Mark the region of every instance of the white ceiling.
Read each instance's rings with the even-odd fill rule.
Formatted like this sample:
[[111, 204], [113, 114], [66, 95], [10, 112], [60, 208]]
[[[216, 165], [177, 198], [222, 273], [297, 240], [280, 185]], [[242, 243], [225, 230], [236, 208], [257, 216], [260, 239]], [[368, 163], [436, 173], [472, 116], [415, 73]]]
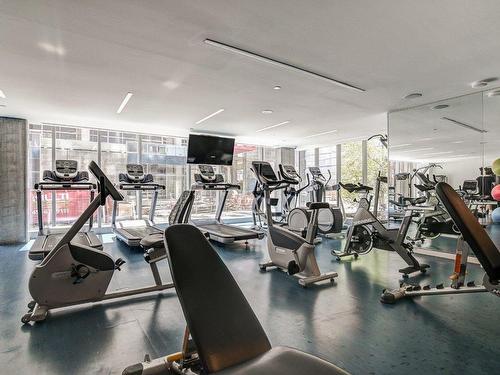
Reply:
[[[476, 93], [420, 106], [413, 108], [389, 113], [390, 160], [429, 162], [441, 162], [473, 159], [477, 161], [478, 166], [483, 164], [487, 165], [500, 156], [500, 96], [487, 96], [491, 89], [481, 93]], [[444, 117], [455, 120], [478, 129], [476, 130], [470, 129], [444, 119]], [[435, 105], [449, 105], [446, 109], [435, 109]]]
[[[468, 83], [483, 78], [499, 76], [500, 2], [496, 0], [385, 1], [305, 0], [211, 0], [156, 0], [140, 1], [118, 0], [29, 0], [0, 1], [0, 88], [8, 97], [0, 100], [0, 115], [25, 117], [34, 122], [50, 122], [170, 134], [187, 134], [190, 128], [238, 136], [238, 140], [276, 145], [281, 144], [303, 146], [333, 143], [385, 131], [387, 110], [431, 101], [474, 91]], [[341, 88], [322, 80], [224, 51], [203, 43], [204, 38], [210, 38], [308, 69], [365, 88], [366, 92], [360, 93]], [[116, 115], [116, 110], [124, 96], [129, 90], [135, 94], [123, 112]], [[400, 98], [415, 90], [425, 94], [422, 98], [408, 102]], [[197, 126], [194, 122], [223, 107], [224, 112]], [[288, 120], [289, 124], [256, 134], [258, 129]], [[333, 130], [338, 132], [306, 139], [307, 135]], [[271, 108], [275, 113], [266, 116], [260, 112]], [[275, 85], [283, 86], [281, 91], [272, 90]]]

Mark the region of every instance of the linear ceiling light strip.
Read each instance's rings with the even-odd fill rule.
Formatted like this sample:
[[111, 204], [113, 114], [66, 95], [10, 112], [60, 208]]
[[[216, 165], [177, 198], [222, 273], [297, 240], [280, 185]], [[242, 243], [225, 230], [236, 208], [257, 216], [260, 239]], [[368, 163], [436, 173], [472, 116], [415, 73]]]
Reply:
[[288, 69], [293, 70], [318, 78], [322, 79], [341, 87], [353, 90], [359, 92], [365, 92], [366, 90], [356, 86], [343, 82], [321, 74], [308, 70], [299, 67], [280, 61], [267, 57], [245, 50], [210, 39], [205, 39], [204, 42], [209, 45], [223, 49], [227, 51], [231, 52], [254, 59], [259, 61], [268, 63], [277, 66]]
[[448, 117], [441, 117], [442, 120], [445, 120], [453, 123], [464, 128], [475, 131], [481, 133], [487, 133], [487, 131], [459, 121]]

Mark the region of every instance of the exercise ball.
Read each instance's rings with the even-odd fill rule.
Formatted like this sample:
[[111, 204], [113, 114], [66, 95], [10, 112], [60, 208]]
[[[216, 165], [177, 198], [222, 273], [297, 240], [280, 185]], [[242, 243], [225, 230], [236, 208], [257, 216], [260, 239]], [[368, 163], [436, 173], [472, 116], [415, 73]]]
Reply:
[[494, 200], [499, 201], [500, 201], [500, 184], [498, 184], [494, 186], [491, 192], [491, 195]]
[[497, 158], [492, 164], [492, 169], [494, 174], [498, 176], [500, 176], [500, 158]]
[[500, 207], [497, 207], [492, 213], [492, 219], [493, 223], [498, 224], [500, 224]]

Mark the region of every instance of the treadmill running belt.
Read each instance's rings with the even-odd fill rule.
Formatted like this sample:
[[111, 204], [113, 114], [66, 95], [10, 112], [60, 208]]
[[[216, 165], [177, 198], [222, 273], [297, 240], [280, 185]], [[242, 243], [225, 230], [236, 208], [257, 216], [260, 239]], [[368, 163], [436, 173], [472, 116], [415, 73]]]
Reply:
[[212, 234], [212, 233], [219, 237], [228, 238], [235, 238], [236, 240], [241, 239], [241, 240], [246, 239], [258, 238], [259, 235], [258, 232], [242, 228], [240, 228], [228, 225], [222, 224], [212, 223], [214, 224], [209, 224], [201, 225], [200, 228]]
[[136, 238], [141, 239], [145, 237], [150, 234], [157, 233], [161, 233], [162, 231], [154, 227], [150, 227], [129, 228], [121, 228], [122, 231], [127, 232], [130, 236], [132, 238]]
[[[60, 234], [55, 234], [49, 235], [47, 239], [46, 239], [44, 251], [46, 253], [52, 250], [57, 244], [64, 235], [66, 233], [62, 233]], [[76, 244], [88, 246], [90, 246], [86, 233], [80, 232], [71, 240], [71, 243]]]

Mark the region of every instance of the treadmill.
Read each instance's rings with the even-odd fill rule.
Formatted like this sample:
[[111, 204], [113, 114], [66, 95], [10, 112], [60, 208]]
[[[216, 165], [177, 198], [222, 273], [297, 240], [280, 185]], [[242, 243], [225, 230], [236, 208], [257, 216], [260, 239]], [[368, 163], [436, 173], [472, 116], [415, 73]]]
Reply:
[[[240, 190], [240, 185], [225, 183], [224, 178], [221, 174], [216, 174], [212, 166], [208, 165], [199, 165], [199, 173], [194, 175], [195, 183], [191, 186], [192, 191], [199, 190], [203, 190], [222, 191], [222, 196], [218, 203], [214, 219], [204, 220], [190, 220], [191, 223], [199, 228], [203, 232], [208, 233], [208, 238], [219, 243], [226, 244], [232, 243], [236, 241], [244, 241], [247, 245], [249, 239], [262, 239], [266, 233], [222, 223], [221, 218], [227, 197], [230, 190]], [[188, 215], [190, 214], [194, 200], [191, 200]]]
[[[56, 160], [56, 171], [44, 170], [42, 181], [35, 184], [34, 188], [36, 192], [37, 202], [38, 225], [39, 227], [38, 235], [28, 253], [30, 260], [42, 260], [56, 245], [66, 232], [65, 230], [49, 229], [45, 230], [43, 226], [43, 218], [42, 195], [42, 191], [67, 191], [88, 190], [90, 193], [90, 201], [94, 200], [96, 185], [90, 182], [88, 172], [84, 171], [78, 171], [78, 162], [74, 160]], [[93, 224], [93, 216], [90, 216], [88, 223], [88, 230], [79, 232], [71, 242], [75, 244], [88, 246], [97, 249], [102, 250], [103, 246], [96, 234], [91, 231]]]
[[147, 191], [152, 191], [153, 195], [148, 219], [139, 220], [141, 222], [138, 226], [138, 220], [126, 220], [116, 221], [118, 203], [114, 200], [112, 214], [112, 228], [117, 238], [131, 247], [139, 247], [142, 239], [150, 234], [163, 233], [163, 231], [155, 226], [154, 219], [159, 190], [165, 190], [165, 186], [160, 184], [154, 183], [152, 174], [144, 174], [143, 166], [139, 164], [127, 164], [126, 168], [128, 172], [119, 174], [119, 184], [116, 186], [123, 191], [134, 191], [138, 192]]

